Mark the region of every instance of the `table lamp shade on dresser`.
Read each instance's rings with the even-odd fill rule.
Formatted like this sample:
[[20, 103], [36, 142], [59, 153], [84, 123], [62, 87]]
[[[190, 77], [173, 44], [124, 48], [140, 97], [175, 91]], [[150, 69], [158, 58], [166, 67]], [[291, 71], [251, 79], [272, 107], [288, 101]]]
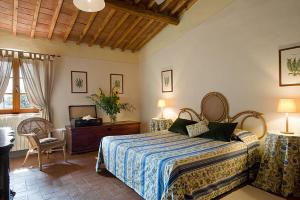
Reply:
[[289, 134], [293, 134], [293, 132], [289, 132], [289, 123], [288, 114], [291, 113], [295, 113], [297, 112], [297, 108], [296, 101], [295, 99], [280, 99], [278, 104], [277, 111], [278, 112], [282, 113], [286, 113], [286, 130], [283, 132], [281, 133]]
[[163, 99], [159, 99], [157, 105], [160, 109], [161, 107], [161, 119], [165, 118], [164, 117], [163, 113], [164, 111], [164, 107], [166, 107], [166, 101]]

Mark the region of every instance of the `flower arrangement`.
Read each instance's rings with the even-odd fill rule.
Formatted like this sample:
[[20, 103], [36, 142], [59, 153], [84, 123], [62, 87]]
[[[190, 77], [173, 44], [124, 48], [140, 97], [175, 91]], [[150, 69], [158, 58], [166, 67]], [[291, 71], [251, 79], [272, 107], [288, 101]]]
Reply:
[[112, 91], [109, 96], [106, 96], [102, 89], [100, 88], [99, 88], [96, 94], [93, 94], [87, 97], [98, 107], [98, 108], [102, 110], [109, 116], [112, 123], [114, 123], [116, 120], [118, 112], [119, 113], [123, 110], [132, 112], [135, 108], [131, 104], [127, 103], [122, 103], [120, 102], [119, 91], [114, 88], [113, 87]]

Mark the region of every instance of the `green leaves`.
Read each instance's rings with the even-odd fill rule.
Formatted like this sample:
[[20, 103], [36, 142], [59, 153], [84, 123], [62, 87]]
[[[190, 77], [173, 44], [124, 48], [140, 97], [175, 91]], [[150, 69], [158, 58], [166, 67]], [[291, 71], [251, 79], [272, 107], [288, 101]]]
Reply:
[[287, 60], [287, 66], [289, 73], [289, 75], [291, 75], [295, 76], [300, 75], [300, 57], [298, 60], [295, 58], [290, 58], [288, 59]]
[[75, 82], [76, 87], [81, 88], [83, 87], [83, 79], [79, 78], [77, 78], [76, 77]]
[[119, 94], [117, 90], [113, 89], [110, 95], [108, 96], [105, 95], [105, 94], [100, 87], [95, 95], [93, 94], [87, 97], [100, 109], [103, 110], [106, 114], [110, 116], [114, 116], [118, 113], [119, 113], [123, 110], [127, 111], [131, 111], [135, 110], [134, 106], [128, 103], [120, 103], [120, 99]]

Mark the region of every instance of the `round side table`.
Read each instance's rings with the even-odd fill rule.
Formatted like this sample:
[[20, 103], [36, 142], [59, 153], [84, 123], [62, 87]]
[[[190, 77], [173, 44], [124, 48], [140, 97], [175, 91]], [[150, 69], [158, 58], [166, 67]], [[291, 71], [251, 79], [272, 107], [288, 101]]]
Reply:
[[158, 118], [152, 118], [150, 124], [150, 132], [154, 132], [168, 129], [173, 123], [174, 122], [170, 119]]
[[264, 151], [261, 162], [259, 171], [256, 179], [252, 185], [270, 192], [281, 194], [285, 197], [291, 196], [300, 197], [300, 134], [284, 134], [277, 132], [269, 132], [266, 138], [265, 142]]

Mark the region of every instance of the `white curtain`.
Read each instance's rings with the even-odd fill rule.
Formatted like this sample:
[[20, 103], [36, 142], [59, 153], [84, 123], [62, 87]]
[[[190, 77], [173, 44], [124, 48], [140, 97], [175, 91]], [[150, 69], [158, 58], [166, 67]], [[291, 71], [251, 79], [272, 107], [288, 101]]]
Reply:
[[12, 69], [12, 57], [3, 57], [0, 53], [0, 104], [3, 100], [3, 97], [8, 85]]
[[23, 77], [25, 90], [27, 94], [29, 101], [36, 107], [42, 111], [42, 117], [46, 119], [51, 121], [51, 95], [53, 87], [54, 76], [54, 72], [53, 61], [49, 59], [40, 60], [40, 59], [21, 58], [20, 61], [21, 72]]

